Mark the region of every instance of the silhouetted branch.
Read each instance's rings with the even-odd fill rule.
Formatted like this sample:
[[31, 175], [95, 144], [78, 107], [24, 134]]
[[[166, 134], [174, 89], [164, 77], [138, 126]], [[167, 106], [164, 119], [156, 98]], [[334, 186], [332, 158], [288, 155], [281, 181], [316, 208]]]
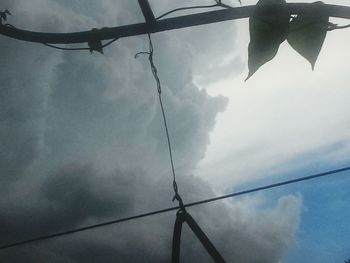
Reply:
[[[153, 23], [142, 23], [115, 27], [105, 28], [97, 30], [71, 33], [45, 33], [28, 31], [2, 25], [0, 25], [0, 34], [12, 38], [20, 40], [34, 42], [50, 44], [63, 44], [86, 43], [94, 39], [106, 40], [132, 36], [159, 32], [207, 24], [250, 17], [256, 8], [255, 6], [245, 6], [243, 7], [231, 8], [177, 17], [160, 20]], [[289, 3], [284, 6], [290, 14], [311, 13], [316, 12], [333, 17], [350, 19], [350, 7], [335, 5], [325, 5], [318, 7], [304, 3]], [[265, 8], [259, 7], [265, 14], [271, 12], [271, 16], [276, 12], [272, 9], [266, 11]]]

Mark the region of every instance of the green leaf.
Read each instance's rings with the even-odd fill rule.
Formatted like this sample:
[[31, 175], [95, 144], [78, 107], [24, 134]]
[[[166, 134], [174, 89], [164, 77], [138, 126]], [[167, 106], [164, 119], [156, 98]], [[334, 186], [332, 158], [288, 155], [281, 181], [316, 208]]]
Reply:
[[257, 8], [253, 15], [249, 20], [250, 41], [248, 49], [248, 64], [249, 72], [246, 81], [263, 65], [274, 58], [278, 50], [281, 43], [286, 39], [288, 32], [290, 16], [285, 7], [286, 1], [284, 0], [261, 0], [256, 4]]
[[[329, 17], [316, 12], [311, 14], [302, 14], [298, 15], [291, 21], [290, 26], [290, 31], [287, 38], [288, 43], [301, 55], [310, 62], [312, 68], [313, 70], [323, 44], [326, 37], [328, 26], [329, 21]], [[311, 5], [323, 5], [324, 3], [320, 1], [316, 2]]]

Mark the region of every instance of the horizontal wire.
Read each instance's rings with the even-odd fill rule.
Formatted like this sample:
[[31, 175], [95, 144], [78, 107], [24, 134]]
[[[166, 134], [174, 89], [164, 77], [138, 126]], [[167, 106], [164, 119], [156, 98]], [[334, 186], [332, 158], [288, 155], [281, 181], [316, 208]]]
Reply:
[[[62, 236], [93, 229], [110, 225], [124, 222], [132, 220], [151, 216], [159, 214], [165, 213], [176, 210], [181, 207], [178, 206], [168, 208], [150, 212], [127, 217], [114, 220], [98, 224], [88, 226], [66, 231], [43, 236], [30, 239], [0, 246], [0, 250], [40, 241], [46, 240]], [[343, 172], [350, 170], [350, 166], [338, 169], [303, 177], [263, 186], [242, 191], [207, 199], [190, 203], [184, 205], [184, 207], [191, 207], [220, 200], [230, 198], [247, 194], [260, 191], [278, 187], [285, 185], [293, 184], [298, 182], [305, 181]]]
[[180, 11], [196, 9], [202, 9], [207, 8], [218, 7], [221, 5], [217, 4], [213, 4], [211, 5], [194, 6], [193, 6], [177, 8], [169, 11], [157, 17], [156, 16], [156, 20], [158, 20], [162, 18], [175, 12]]

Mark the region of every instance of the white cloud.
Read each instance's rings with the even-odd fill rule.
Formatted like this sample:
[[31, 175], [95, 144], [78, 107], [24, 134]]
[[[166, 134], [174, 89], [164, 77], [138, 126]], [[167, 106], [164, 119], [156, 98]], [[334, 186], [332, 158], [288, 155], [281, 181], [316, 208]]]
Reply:
[[[77, 52], [67, 53], [32, 44], [1, 38], [0, 43], [4, 55], [0, 58], [2, 70], [0, 74], [2, 99], [0, 124], [2, 128], [1, 141], [8, 148], [1, 147], [1, 176], [0, 226], [4, 231], [0, 238], [2, 244], [43, 234], [172, 205], [171, 178], [167, 149], [154, 81], [146, 58], [133, 59], [134, 53], [147, 49], [147, 40], [144, 36], [120, 40], [106, 50], [105, 55]], [[209, 141], [209, 133], [214, 127], [218, 113], [225, 110], [227, 100], [221, 96], [211, 96], [194, 84], [194, 76], [210, 75], [212, 66], [233, 57], [229, 54], [236, 44], [234, 24], [226, 23], [224, 28], [219, 24], [206, 28], [197, 28], [154, 35], [155, 59], [163, 86], [164, 103], [168, 118], [181, 194], [188, 202], [215, 195], [211, 185], [190, 174], [205, 155]], [[274, 209], [261, 211], [250, 198], [240, 201], [219, 203], [190, 210], [227, 259], [239, 258], [241, 262], [277, 262], [286, 252], [298, 224], [300, 197], [289, 196], [281, 199]], [[169, 259], [174, 215], [168, 214], [63, 238], [30, 246], [0, 252], [3, 262], [20, 262], [24, 257], [27, 262], [47, 261], [54, 262], [115, 262], [116, 258], [121, 262], [161, 262]], [[101, 1], [101, 8], [91, 15], [97, 4], [84, 5], [80, 10], [75, 2], [71, 7], [60, 2], [37, 0], [32, 2], [16, 0], [3, 3], [15, 14], [10, 21], [20, 27], [48, 31], [56, 29], [56, 24], [63, 31], [94, 27], [124, 20], [123, 8], [128, 7], [128, 15], [138, 17], [141, 12], [128, 2]], [[209, 261], [199, 244], [186, 230], [182, 253], [188, 258], [183, 262]], [[214, 73], [209, 79], [218, 79]]]
[[[209, 86], [208, 92], [213, 95], [220, 94], [226, 96], [230, 100], [227, 111], [219, 117], [215, 130], [211, 134], [211, 144], [205, 159], [201, 163], [196, 174], [203, 177], [221, 189], [259, 178], [267, 171], [271, 174], [282, 173], [291, 169], [291, 163], [297, 166], [320, 162], [325, 159], [328, 163], [334, 162], [339, 163], [344, 162], [349, 154], [350, 127], [349, 122], [349, 107], [348, 100], [350, 93], [348, 85], [349, 78], [347, 73], [349, 56], [348, 48], [350, 39], [345, 29], [329, 32], [313, 73], [308, 62], [298, 54], [286, 43], [282, 45], [276, 58], [262, 67], [248, 82], [243, 82], [246, 72], [237, 77], [226, 78]], [[239, 25], [238, 38], [242, 40], [238, 49], [241, 54], [246, 50], [249, 41], [247, 21], [241, 21]], [[342, 25], [346, 21], [337, 21]], [[245, 54], [242, 60], [247, 61]], [[299, 163], [294, 163], [297, 158]]]

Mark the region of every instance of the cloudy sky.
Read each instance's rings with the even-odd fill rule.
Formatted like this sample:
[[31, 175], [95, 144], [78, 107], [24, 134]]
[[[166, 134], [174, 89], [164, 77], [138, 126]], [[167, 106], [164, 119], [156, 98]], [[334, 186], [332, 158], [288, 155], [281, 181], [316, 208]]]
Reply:
[[[154, 81], [146, 57], [134, 58], [135, 53], [148, 50], [147, 36], [138, 36], [120, 40], [105, 49], [105, 55], [85, 51], [63, 52], [40, 45], [0, 37], [0, 78], [0, 245], [113, 219], [172, 206], [171, 176], [165, 136]], [[181, 193], [186, 203], [220, 194], [349, 165], [350, 141], [348, 66], [349, 29], [329, 33], [313, 73], [308, 63], [286, 44], [282, 45], [276, 58], [258, 71], [248, 82], [244, 82], [247, 72], [248, 20], [244, 20], [154, 34], [155, 60], [163, 86], [163, 95], [174, 151], [174, 159]], [[337, 176], [226, 201], [196, 207], [189, 210], [228, 262], [260, 263], [279, 262], [341, 262], [350, 257], [349, 231], [346, 218], [350, 216], [348, 189], [350, 185], [349, 173]], [[0, 262], [169, 262], [175, 213], [169, 213], [42, 242], [0, 251]], [[9, 9], [13, 15], [8, 21], [16, 27], [38, 31], [65, 32], [142, 22], [143, 18], [136, 0], [67, 1], [59, 0], [1, 0], [1, 9]], [[212, 262], [188, 228], [184, 228], [181, 262]], [[151, 0], [156, 15], [174, 8], [192, 4], [207, 4], [213, 2], [202, 0]], [[348, 4], [348, 1], [327, 1], [339, 4]], [[242, 4], [253, 4], [257, 2], [246, 0]]]

